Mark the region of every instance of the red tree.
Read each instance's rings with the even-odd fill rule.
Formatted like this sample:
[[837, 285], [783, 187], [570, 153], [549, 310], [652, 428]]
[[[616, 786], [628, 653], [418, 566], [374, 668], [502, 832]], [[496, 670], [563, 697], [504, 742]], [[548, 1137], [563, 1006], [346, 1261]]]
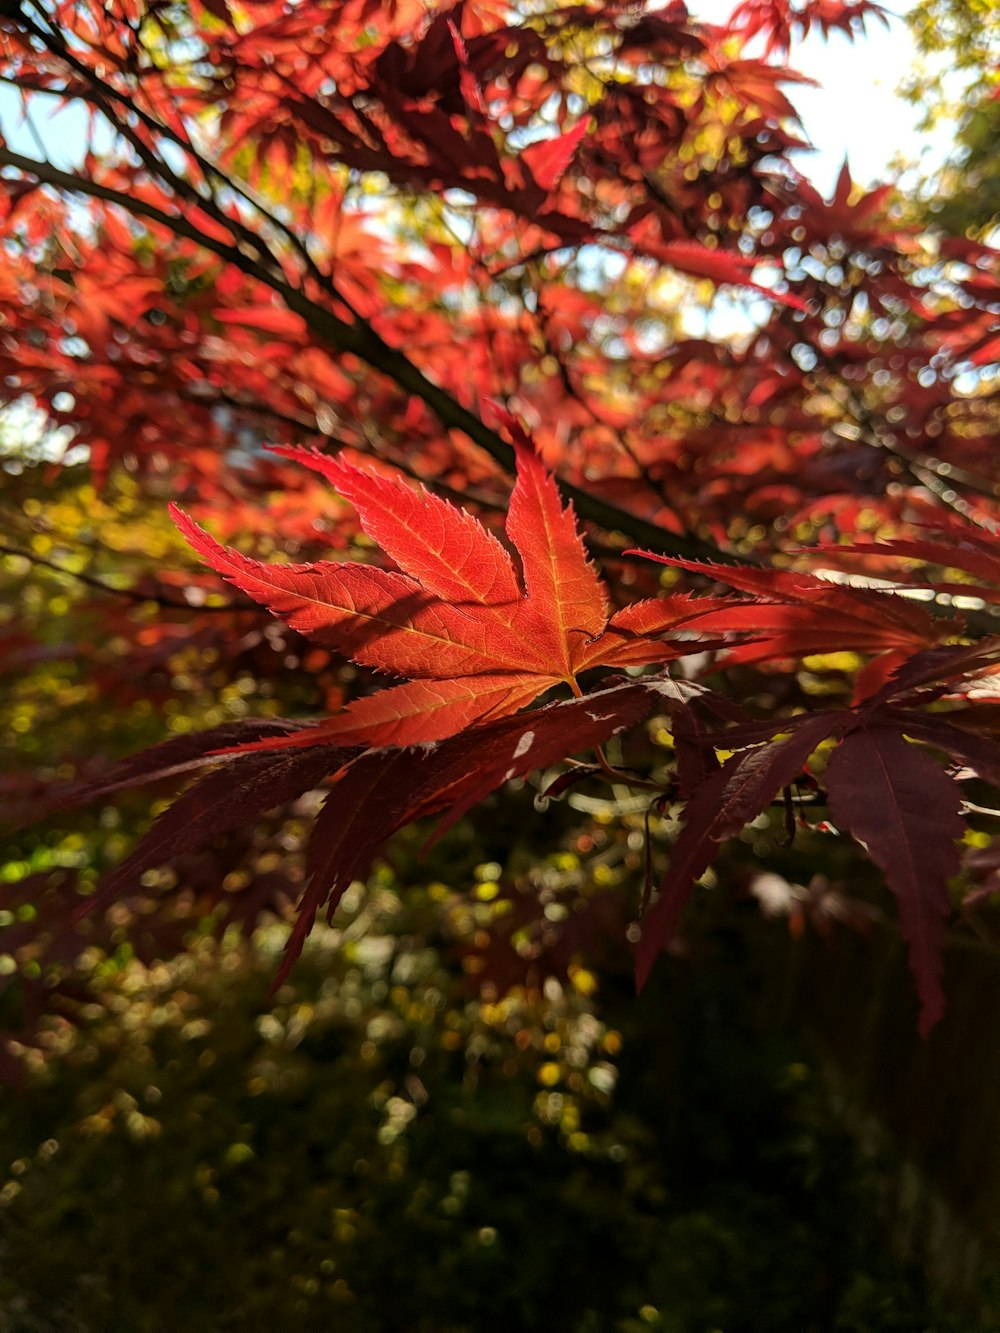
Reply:
[[[1000, 517], [992, 458], [999, 293], [996, 251], [959, 237], [921, 231], [892, 187], [860, 191], [845, 165], [832, 200], [823, 200], [795, 164], [803, 143], [785, 88], [799, 77], [775, 61], [810, 26], [853, 32], [882, 11], [865, 0], [744, 3], [726, 29], [694, 22], [683, 7], [424, 4], [124, 0], [112, 3], [4, 3], [4, 79], [21, 89], [29, 126], [0, 147], [4, 189], [0, 340], [6, 401], [28, 398], [86, 454], [98, 480], [121, 468], [159, 502], [177, 497], [176, 521], [199, 557], [245, 596], [219, 604], [215, 573], [157, 568], [104, 602], [107, 626], [145, 662], [150, 626], [121, 607], [155, 600], [173, 637], [210, 645], [231, 668], [259, 603], [315, 647], [292, 651], [327, 681], [328, 717], [238, 722], [175, 738], [114, 768], [32, 790], [31, 812], [167, 778], [196, 779], [75, 913], [99, 914], [134, 891], [142, 876], [320, 785], [330, 789], [316, 824], [286, 968], [322, 907], [330, 911], [396, 829], [437, 813], [439, 834], [496, 787], [566, 761], [552, 791], [578, 781], [626, 785], [648, 800], [645, 890], [636, 895], [640, 981], [676, 931], [686, 900], [722, 843], [767, 812], [801, 838], [855, 837], [895, 893], [928, 1031], [943, 1011], [939, 948], [956, 889], [982, 895], [996, 887], [996, 854], [961, 841], [981, 783], [1000, 785], [996, 747]], [[80, 108], [90, 144], [69, 167], [48, 156], [37, 110], [48, 101]], [[73, 895], [63, 891], [43, 920], [55, 939], [76, 940]], [[256, 560], [239, 549], [265, 540], [284, 558]]]

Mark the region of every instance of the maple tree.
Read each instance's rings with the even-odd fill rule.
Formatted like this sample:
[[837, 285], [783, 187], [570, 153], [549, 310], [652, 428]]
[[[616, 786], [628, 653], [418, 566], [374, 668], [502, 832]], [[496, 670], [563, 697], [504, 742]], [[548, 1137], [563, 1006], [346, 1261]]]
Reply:
[[[47, 748], [30, 788], [19, 773], [10, 797], [28, 819], [148, 784], [191, 782], [98, 886], [21, 880], [9, 888], [10, 911], [35, 903], [6, 944], [24, 987], [114, 934], [160, 866], [198, 885], [203, 914], [219, 910], [255, 819], [325, 789], [305, 865], [285, 885], [248, 888], [242, 922], [296, 903], [283, 978], [321, 909], [331, 912], [400, 828], [438, 814], [438, 837], [498, 788], [542, 772], [549, 799], [580, 785], [632, 792], [644, 810], [645, 864], [629, 890], [640, 981], [676, 935], [687, 899], [724, 844], [763, 819], [780, 837], [861, 843], [896, 897], [927, 1033], [945, 1009], [940, 957], [948, 919], [964, 893], [980, 900], [998, 887], [992, 810], [979, 788], [1000, 786], [996, 741], [1000, 643], [1000, 508], [992, 458], [1000, 348], [998, 254], [985, 242], [911, 223], [894, 188], [859, 189], [846, 166], [829, 201], [804, 176], [786, 52], [810, 28], [854, 36], [883, 10], [866, 0], [742, 3], [726, 27], [701, 23], [683, 7], [377, 3], [11, 0], [0, 8], [4, 79], [20, 89], [28, 128], [1, 143], [0, 354], [4, 402], [28, 401], [85, 456], [98, 493], [123, 481], [176, 523], [201, 565], [171, 535], [126, 585], [53, 560], [43, 514], [23, 508], [3, 549], [12, 561], [45, 562], [87, 584], [98, 629], [81, 689], [108, 708], [127, 690], [183, 708], [183, 660], [203, 655], [227, 684], [241, 677], [251, 648], [275, 648], [252, 668], [264, 701], [299, 715], [215, 716], [117, 764]], [[50, 102], [84, 112], [90, 140], [69, 166], [49, 155], [38, 108]], [[31, 664], [40, 642], [13, 620], [3, 628], [11, 670]]]

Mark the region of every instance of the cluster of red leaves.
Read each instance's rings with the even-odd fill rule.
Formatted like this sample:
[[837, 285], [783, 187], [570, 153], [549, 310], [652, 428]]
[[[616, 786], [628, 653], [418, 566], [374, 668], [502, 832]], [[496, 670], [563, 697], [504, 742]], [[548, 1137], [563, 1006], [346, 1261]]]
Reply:
[[[8, 167], [0, 298], [3, 392], [31, 396], [102, 465], [123, 458], [141, 469], [174, 470], [203, 504], [222, 494], [245, 498], [250, 478], [222, 465], [226, 451], [269, 439], [325, 447], [331, 438], [367, 449], [375, 420], [383, 458], [475, 484], [489, 476], [409, 395], [331, 347], [313, 309], [286, 307], [289, 284], [350, 326], [352, 310], [466, 406], [501, 395], [533, 425], [543, 456], [579, 484], [596, 468], [617, 502], [676, 531], [706, 527], [722, 542], [735, 519], [767, 526], [793, 509], [850, 524], [844, 499], [898, 519], [924, 484], [910, 463], [933, 437], [933, 461], [988, 478], [992, 414], [972, 420], [953, 378], [970, 357], [991, 358], [997, 286], [994, 254], [961, 242], [934, 261], [895, 216], [887, 187], [859, 197], [846, 171], [833, 201], [822, 200], [789, 161], [793, 109], [779, 89], [789, 70], [726, 54], [724, 31], [697, 26], [676, 6], [641, 15], [631, 7], [569, 8], [516, 24], [492, 5], [463, 3], [416, 14], [413, 6], [372, 6], [254, 5], [235, 20], [225, 6], [194, 10], [175, 35], [198, 59], [164, 63], [143, 47], [144, 24], [160, 33], [167, 12], [57, 4], [52, 13], [70, 52], [9, 20], [7, 78], [92, 107], [96, 80], [127, 155], [93, 157], [87, 172], [102, 194], [86, 203], [89, 219], [26, 165]], [[596, 292], [593, 271], [624, 255], [654, 283], [660, 269], [741, 288], [762, 284], [777, 300], [769, 320], [740, 350], [666, 326], [648, 351], [650, 311], [632, 287]], [[323, 288], [300, 251], [277, 235], [278, 268], [247, 243], [247, 208], [205, 191], [191, 140], [191, 116], [212, 117], [218, 163], [281, 199], [319, 272], [336, 272], [336, 296]], [[460, 245], [446, 227], [409, 254], [385, 237], [396, 222], [344, 186], [349, 173], [391, 181], [402, 198], [459, 191], [476, 201], [472, 237]], [[575, 53], [601, 50], [591, 107], [580, 113], [570, 90], [595, 63]], [[190, 158], [185, 189], [152, 167], [167, 151]], [[308, 154], [313, 185], [306, 197], [295, 186], [292, 164]], [[774, 11], [835, 25], [837, 15], [780, 5]], [[850, 443], [832, 433], [845, 409], [861, 428]], [[302, 538], [317, 493], [300, 478]], [[638, 75], [650, 62], [670, 74], [663, 86]], [[252, 522], [253, 507], [228, 507], [233, 525]], [[116, 96], [148, 118], [131, 127]], [[257, 458], [262, 486], [276, 480]], [[885, 328], [861, 314], [878, 309]], [[236, 247], [254, 262], [232, 262]]]
[[[957, 841], [965, 830], [961, 781], [976, 778], [1000, 788], [1000, 760], [995, 743], [997, 701], [1000, 697], [1000, 633], [955, 643], [958, 622], [933, 618], [886, 583], [878, 590], [839, 585], [800, 573], [714, 570], [718, 577], [751, 596], [693, 623], [714, 632], [752, 627], [763, 641], [729, 650], [729, 661], [746, 661], [853, 648], [873, 655], [858, 678], [854, 708], [822, 710], [731, 729], [723, 733], [687, 732], [684, 744], [696, 747], [695, 779], [686, 790], [685, 830], [674, 847], [670, 869], [646, 928], [639, 958], [640, 977], [645, 976], [662, 942], [672, 934], [695, 879], [709, 866], [719, 842], [735, 834], [799, 777], [808, 758], [832, 740], [836, 745], [822, 759], [822, 780], [834, 820], [864, 845], [900, 901], [903, 925], [922, 1002], [921, 1030], [927, 1032], [943, 1013], [940, 950], [950, 904], [949, 881], [963, 865]], [[969, 581], [936, 580], [914, 584], [911, 576], [897, 575], [900, 592], [920, 592], [948, 602], [955, 595], [978, 607], [1000, 604], [1000, 540], [951, 524], [926, 537], [828, 549], [824, 554], [841, 566], [845, 556], [894, 557], [963, 573]], [[953, 760], [950, 774], [933, 761], [927, 749]], [[721, 767], [715, 761], [716, 748], [737, 750]], [[652, 558], [697, 569], [691, 562]]]
[[818, 28], [826, 38], [838, 31], [849, 37], [862, 33], [869, 18], [878, 18], [889, 28], [888, 10], [870, 0], [807, 0], [793, 8], [787, 0], [742, 0], [734, 9], [729, 21], [729, 29], [749, 39], [761, 35], [766, 38], [765, 54], [788, 54], [794, 40], [801, 40]]
[[[183, 738], [59, 799], [105, 796], [122, 786], [209, 771], [178, 799], [92, 900], [107, 906], [161, 861], [193, 850], [320, 783], [332, 784], [315, 830], [291, 951], [397, 828], [432, 813], [448, 825], [503, 782], [593, 748], [664, 706], [674, 717], [678, 787], [687, 819], [642, 932], [641, 973], [672, 935], [687, 894], [717, 849], [813, 766], [835, 821], [865, 845], [898, 896], [928, 1026], [941, 1011], [938, 956], [967, 774], [995, 784], [992, 621], [936, 617], [908, 593], [810, 575], [790, 542], [844, 539], [821, 557], [836, 569], [863, 557], [924, 562], [929, 596], [997, 602], [995, 450], [1000, 271], [995, 250], [960, 237], [924, 237], [889, 187], [859, 191], [846, 168], [826, 201], [794, 166], [803, 145], [785, 88], [802, 79], [767, 58], [813, 28], [850, 34], [883, 10], [865, 0], [746, 0], [725, 29], [694, 23], [681, 3], [542, 6], [525, 15], [489, 0], [316, 3], [42, 0], [1, 14], [0, 72], [32, 105], [47, 97], [86, 108], [105, 137], [73, 173], [0, 143], [0, 400], [28, 397], [88, 451], [97, 474], [121, 465], [157, 495], [170, 492], [226, 538], [279, 531], [291, 557], [344, 554], [363, 532], [393, 567], [347, 559], [264, 563], [220, 544], [184, 513], [177, 520], [197, 552], [235, 586], [327, 652], [398, 680], [317, 722], [240, 735]], [[694, 649], [726, 668], [751, 713], [761, 675], [792, 681], [801, 658], [848, 649], [866, 655], [849, 707], [819, 708], [798, 693], [763, 722], [661, 670]], [[754, 293], [744, 336], [728, 336], [663, 299], [701, 286]], [[227, 614], [190, 619], [190, 633], [232, 664], [258, 630]], [[603, 583], [546, 468], [556, 468], [606, 534]], [[618, 533], [666, 552], [689, 589], [656, 597], [653, 568], [623, 564]], [[129, 685], [141, 693], [174, 640], [134, 644]], [[406, 479], [460, 493], [483, 516], [507, 512], [504, 536]], [[497, 399], [531, 425], [531, 441], [504, 411], [484, 425], [478, 404]], [[951, 511], [967, 520], [934, 538], [913, 529]], [[737, 34], [766, 41], [763, 60], [733, 46]], [[108, 634], [130, 636], [121, 608], [107, 613]], [[881, 548], [858, 545], [879, 524], [894, 539]], [[260, 448], [265, 441], [306, 466], [291, 470]], [[579, 696], [523, 710], [558, 688]], [[706, 578], [734, 591], [703, 596]]]
[[[272, 733], [223, 750], [217, 730], [161, 746], [72, 797], [90, 799], [126, 785], [177, 776], [209, 763], [214, 769], [176, 801], [86, 906], [104, 908], [133, 887], [144, 872], [329, 779], [332, 786], [312, 835], [305, 888], [279, 981], [287, 974], [321, 906], [330, 913], [392, 832], [426, 815], [444, 811], [437, 837], [497, 786], [596, 746], [639, 722], [668, 700], [679, 747], [677, 778], [685, 822], [637, 946], [640, 983], [676, 930], [683, 905], [723, 843], [804, 777], [811, 757], [824, 751], [818, 771], [834, 821], [864, 845], [897, 896], [922, 1003], [921, 1030], [928, 1031], [944, 1011], [939, 959], [951, 879], [960, 869], [963, 797], [958, 778], [972, 776], [1000, 787], [1000, 763], [993, 742], [978, 734], [978, 712], [998, 691], [988, 683], [1000, 677], [1000, 635], [943, 647], [938, 641], [956, 629], [894, 592], [855, 588], [801, 573], [710, 566], [655, 557], [726, 582], [748, 597], [666, 596], [632, 604], [608, 618], [605, 593], [584, 552], [572, 511], [562, 506], [552, 480], [522, 442], [506, 532], [520, 559], [520, 578], [506, 549], [470, 516], [437, 498], [339, 459], [300, 454], [357, 506], [363, 527], [393, 560], [400, 573], [360, 563], [264, 564], [226, 549], [177, 510], [179, 527], [210, 565], [301, 633], [369, 668], [411, 679], [359, 699], [324, 722], [301, 727], [276, 723]], [[730, 661], [767, 661], [850, 647], [872, 655], [854, 706], [737, 722], [715, 697], [657, 674], [628, 681], [611, 677], [583, 695], [575, 677], [596, 668], [660, 664], [706, 648], [700, 634], [746, 636], [754, 640], [725, 650]], [[1000, 584], [1000, 543], [969, 536], [956, 548], [908, 540], [873, 549], [937, 564], [946, 552], [953, 567]], [[559, 684], [571, 687], [577, 698], [519, 711]], [[957, 695], [964, 704], [956, 713], [931, 711], [928, 706]], [[963, 767], [959, 775], [944, 771], [929, 751], [946, 755]], [[1000, 602], [997, 586], [983, 588], [986, 599]], [[718, 750], [736, 751], [720, 764]]]

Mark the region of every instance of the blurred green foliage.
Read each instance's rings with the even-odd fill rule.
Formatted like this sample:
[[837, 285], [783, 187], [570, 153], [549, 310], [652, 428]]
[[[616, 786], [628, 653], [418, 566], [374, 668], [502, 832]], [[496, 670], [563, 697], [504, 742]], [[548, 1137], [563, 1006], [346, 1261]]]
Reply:
[[461, 898], [432, 883], [400, 894], [386, 871], [373, 894], [354, 893], [335, 930], [321, 932], [276, 1000], [266, 998], [280, 930], [263, 933], [257, 953], [207, 938], [171, 964], [128, 965], [97, 977], [77, 1028], [50, 1021], [26, 1086], [0, 1109], [0, 1323], [24, 1330], [335, 1327], [339, 1330], [910, 1328], [948, 1320], [921, 1266], [897, 1248], [889, 1215], [896, 1162], [859, 1146], [843, 1125], [845, 1106], [809, 1042], [782, 1015], [789, 936], [750, 912], [702, 912], [695, 957], [671, 959], [638, 1002], [626, 973], [612, 971], [595, 996], [588, 976], [482, 1004], [473, 998], [455, 955], [475, 927]]
[[987, 241], [1000, 220], [1000, 170], [997, 163], [1000, 138], [1000, 9], [997, 0], [917, 0], [906, 14], [919, 56], [918, 65], [904, 87], [908, 98], [921, 109], [925, 129], [946, 118], [955, 122], [955, 147], [948, 160], [923, 189], [931, 221], [948, 233], [966, 235]]

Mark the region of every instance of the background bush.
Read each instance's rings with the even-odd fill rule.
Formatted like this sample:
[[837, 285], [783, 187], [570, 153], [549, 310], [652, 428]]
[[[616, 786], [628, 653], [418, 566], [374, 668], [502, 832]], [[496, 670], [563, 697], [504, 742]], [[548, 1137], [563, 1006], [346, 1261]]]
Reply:
[[97, 970], [77, 1028], [52, 1022], [27, 1084], [0, 1112], [5, 1178], [0, 1194], [3, 1321], [7, 1328], [50, 1330], [160, 1327], [396, 1329], [905, 1328], [995, 1314], [981, 1270], [971, 1290], [935, 1281], [914, 1195], [899, 1215], [901, 1167], [871, 1128], [860, 1134], [842, 1087], [786, 1013], [790, 955], [798, 948], [780, 925], [762, 923], [754, 911], [705, 912], [694, 935], [696, 958], [674, 958], [638, 1002], [624, 968], [595, 994], [589, 973], [479, 1006], [456, 959], [475, 931], [475, 910], [439, 882], [393, 893], [387, 871], [379, 888], [318, 938], [273, 1004], [266, 997], [279, 940], [264, 936], [259, 953], [209, 938], [170, 964]]

